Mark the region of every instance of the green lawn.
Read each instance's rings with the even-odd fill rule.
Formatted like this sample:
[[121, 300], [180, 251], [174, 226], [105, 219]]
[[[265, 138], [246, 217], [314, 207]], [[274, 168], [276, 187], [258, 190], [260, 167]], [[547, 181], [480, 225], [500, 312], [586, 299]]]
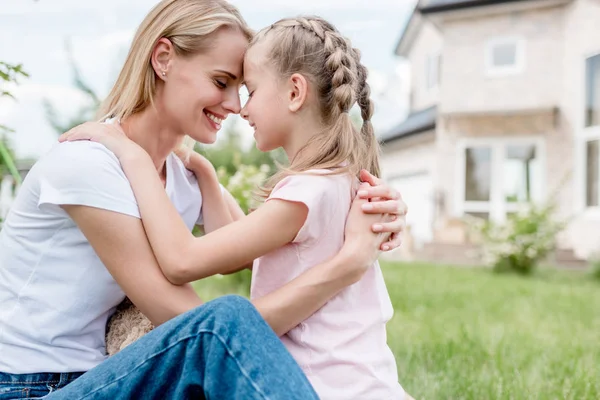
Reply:
[[[412, 264], [386, 264], [383, 269], [396, 313], [388, 327], [388, 341], [396, 356], [400, 383], [417, 399], [469, 399], [480, 400], [503, 399], [600, 399], [600, 282], [593, 282], [583, 273], [545, 270], [532, 277], [500, 276], [483, 269], [454, 268]], [[197, 290], [206, 299], [233, 292], [244, 293], [243, 287], [227, 277], [210, 279], [196, 283]]]

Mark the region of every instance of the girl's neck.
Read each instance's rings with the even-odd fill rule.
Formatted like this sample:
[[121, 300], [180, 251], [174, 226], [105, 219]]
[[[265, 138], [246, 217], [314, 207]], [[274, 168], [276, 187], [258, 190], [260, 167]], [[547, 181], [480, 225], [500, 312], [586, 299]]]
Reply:
[[163, 174], [165, 162], [168, 155], [180, 145], [184, 137], [182, 133], [177, 132], [166, 124], [159, 117], [153, 107], [149, 107], [144, 110], [129, 117], [121, 123], [124, 131], [129, 138], [143, 148], [150, 156], [159, 174]]
[[282, 146], [284, 149], [290, 162], [294, 159], [298, 153], [310, 140], [314, 136], [322, 133], [325, 129], [323, 125], [314, 118], [298, 118], [299, 123], [288, 132], [286, 143]]

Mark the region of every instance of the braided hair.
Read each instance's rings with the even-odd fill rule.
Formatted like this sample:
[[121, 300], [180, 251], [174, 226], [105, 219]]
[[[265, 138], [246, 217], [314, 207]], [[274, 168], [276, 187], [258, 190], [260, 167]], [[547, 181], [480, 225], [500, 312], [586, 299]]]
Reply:
[[[295, 73], [302, 74], [315, 88], [321, 118], [326, 130], [313, 136], [290, 162], [289, 168], [283, 168], [269, 180], [263, 189], [262, 196], [268, 196], [275, 185], [286, 176], [303, 172], [312, 169], [326, 169], [334, 173], [343, 173], [348, 172], [357, 175], [362, 168], [379, 177], [379, 145], [375, 137], [371, 121], [374, 106], [370, 98], [370, 88], [367, 82], [367, 68], [361, 64], [361, 54], [332, 24], [321, 18], [308, 16], [283, 19], [260, 31], [253, 39], [250, 46], [266, 41], [268, 45], [268, 59], [282, 77], [288, 77]], [[359, 105], [363, 122], [362, 127], [359, 132], [352, 123], [349, 112], [355, 103]]]

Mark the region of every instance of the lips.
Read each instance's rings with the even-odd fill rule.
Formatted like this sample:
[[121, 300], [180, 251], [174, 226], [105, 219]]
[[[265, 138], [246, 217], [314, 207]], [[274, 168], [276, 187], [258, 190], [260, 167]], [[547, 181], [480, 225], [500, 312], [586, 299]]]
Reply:
[[212, 113], [212, 112], [205, 110], [204, 113], [208, 119], [215, 129], [219, 130], [221, 127], [222, 122], [225, 117], [217, 114]]
[[211, 121], [212, 121], [219, 125], [222, 123], [223, 119], [223, 118], [219, 116], [208, 111], [205, 111], [205, 113]]

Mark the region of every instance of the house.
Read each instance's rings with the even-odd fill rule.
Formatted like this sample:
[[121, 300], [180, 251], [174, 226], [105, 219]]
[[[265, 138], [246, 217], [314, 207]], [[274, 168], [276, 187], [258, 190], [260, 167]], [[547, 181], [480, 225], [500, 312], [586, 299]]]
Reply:
[[395, 50], [397, 55], [408, 60], [411, 70], [410, 112], [407, 118], [396, 127], [379, 135], [383, 146], [382, 168], [385, 178], [400, 190], [409, 207], [410, 253], [449, 260], [463, 256], [473, 246], [463, 220], [466, 214], [502, 222], [524, 202], [556, 199], [559, 218], [568, 218], [569, 224], [558, 240], [560, 250], [557, 256], [568, 262], [591, 258], [600, 248], [600, 0], [419, 0], [405, 27]]

